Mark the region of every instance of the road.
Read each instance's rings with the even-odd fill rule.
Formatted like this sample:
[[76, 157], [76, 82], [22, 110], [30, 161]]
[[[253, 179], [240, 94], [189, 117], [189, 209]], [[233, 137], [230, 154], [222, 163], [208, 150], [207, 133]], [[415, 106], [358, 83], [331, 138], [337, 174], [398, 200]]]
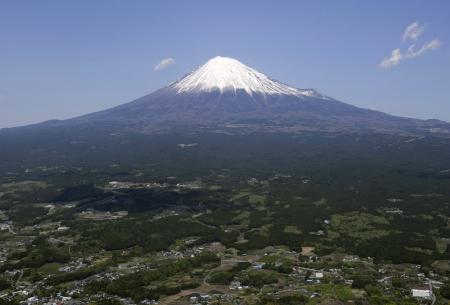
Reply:
[[20, 275], [17, 280], [16, 283], [17, 286], [20, 282], [23, 276], [24, 272], [23, 270], [20, 270]]
[[428, 278], [427, 277], [428, 283], [428, 284], [431, 296], [431, 301], [432, 299], [431, 305], [434, 305], [436, 301], [436, 297], [433, 291], [432, 280]]

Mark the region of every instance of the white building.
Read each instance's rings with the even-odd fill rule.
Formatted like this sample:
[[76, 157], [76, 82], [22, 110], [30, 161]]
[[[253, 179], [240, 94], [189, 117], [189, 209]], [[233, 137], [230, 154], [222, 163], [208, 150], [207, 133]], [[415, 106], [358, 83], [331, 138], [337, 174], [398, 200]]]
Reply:
[[69, 230], [70, 228], [66, 226], [59, 226], [57, 229], [58, 232], [63, 232]]
[[416, 298], [429, 299], [432, 297], [432, 292], [430, 290], [426, 289], [411, 289], [412, 296]]

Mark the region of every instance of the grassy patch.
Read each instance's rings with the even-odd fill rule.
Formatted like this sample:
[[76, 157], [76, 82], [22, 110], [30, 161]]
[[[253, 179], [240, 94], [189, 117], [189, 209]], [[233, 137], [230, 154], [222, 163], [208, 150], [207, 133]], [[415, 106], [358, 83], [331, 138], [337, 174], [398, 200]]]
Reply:
[[299, 227], [292, 225], [288, 225], [290, 226], [286, 226], [283, 231], [284, 233], [301, 234], [302, 234], [302, 231], [297, 228]]
[[353, 299], [354, 295], [351, 288], [347, 286], [343, 285], [339, 285], [323, 284], [324, 285], [320, 285], [308, 286], [307, 289], [311, 291], [318, 292], [325, 296], [336, 298], [342, 301], [348, 301]]
[[260, 195], [254, 194], [250, 192], [246, 191], [242, 191], [240, 192], [229, 199], [230, 202], [234, 202], [239, 201], [245, 198], [247, 198], [249, 203], [252, 204], [265, 204], [267, 199], [268, 198], [264, 195]]
[[[344, 234], [356, 239], [363, 240], [367, 240], [381, 237], [389, 235], [390, 232], [383, 228], [389, 225], [389, 221], [384, 217], [366, 213], [354, 212], [343, 214], [336, 214], [332, 216], [331, 221], [331, 227], [333, 231], [341, 235]], [[336, 236], [336, 234], [332, 234]]]
[[4, 192], [6, 193], [23, 192], [33, 191], [39, 189], [44, 189], [48, 187], [48, 183], [41, 181], [23, 181], [19, 182], [3, 184], [2, 184], [0, 189]]
[[54, 274], [59, 273], [59, 271], [58, 269], [63, 265], [59, 263], [47, 263], [43, 265], [37, 270], [45, 274]]
[[244, 198], [250, 195], [251, 193], [247, 191], [242, 191], [240, 192], [229, 199], [230, 202], [234, 202]]
[[249, 195], [249, 203], [252, 204], [265, 204], [267, 199], [265, 195], [258, 195], [253, 194]]

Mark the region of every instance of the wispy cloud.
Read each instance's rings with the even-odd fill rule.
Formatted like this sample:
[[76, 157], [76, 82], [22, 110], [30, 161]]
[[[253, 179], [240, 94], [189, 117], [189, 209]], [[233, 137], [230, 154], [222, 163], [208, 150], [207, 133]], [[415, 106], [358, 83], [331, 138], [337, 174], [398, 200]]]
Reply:
[[414, 44], [409, 47], [406, 52], [402, 52], [399, 48], [394, 49], [389, 57], [384, 58], [378, 66], [385, 69], [398, 65], [402, 61], [408, 59], [412, 59], [420, 56], [424, 54], [429, 51], [438, 49], [441, 45], [441, 42], [437, 39], [431, 40], [433, 41], [428, 42], [423, 45], [418, 49], [416, 49], [416, 45]]
[[420, 25], [417, 21], [407, 26], [402, 37], [402, 41], [405, 42], [409, 40], [413, 41], [417, 41], [420, 36], [424, 31], [425, 30], [425, 26], [424, 25]]
[[155, 71], [159, 71], [164, 69], [174, 64], [175, 62], [176, 61], [172, 58], [164, 58], [166, 59], [162, 59], [154, 68]]
[[435, 39], [425, 44], [420, 48], [417, 50], [416, 51], [416, 47], [414, 44], [409, 47], [407, 52], [406, 55], [407, 58], [414, 58], [420, 56], [429, 51], [432, 50], [438, 49], [441, 45], [441, 42], [437, 39]]
[[[397, 65], [404, 60], [416, 58], [428, 52], [429, 51], [438, 49], [441, 45], [441, 43], [438, 39], [434, 39], [430, 41], [425, 43], [419, 48], [417, 48], [415, 43], [410, 45], [406, 51], [402, 52], [400, 48], [396, 48], [392, 50], [390, 56], [384, 58], [378, 65], [380, 68], [387, 69]], [[423, 32], [425, 27], [417, 22], [414, 22], [408, 26], [405, 30], [401, 40], [405, 42], [408, 41], [417, 41]]]
[[389, 68], [398, 64], [399, 64], [404, 57], [404, 56], [399, 48], [395, 49], [394, 49], [389, 57], [383, 59], [379, 65], [380, 68]]

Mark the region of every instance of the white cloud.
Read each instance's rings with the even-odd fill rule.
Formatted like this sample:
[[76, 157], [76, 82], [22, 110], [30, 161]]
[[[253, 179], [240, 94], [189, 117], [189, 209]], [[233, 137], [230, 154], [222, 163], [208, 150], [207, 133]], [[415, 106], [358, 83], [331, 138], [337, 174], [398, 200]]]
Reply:
[[408, 58], [414, 58], [419, 56], [422, 55], [428, 51], [437, 49], [441, 46], [441, 42], [437, 39], [435, 39], [423, 45], [420, 49], [416, 50], [414, 44], [409, 47], [407, 53], [404, 55]]
[[417, 41], [420, 36], [424, 31], [425, 27], [424, 25], [420, 25], [418, 21], [414, 22], [408, 26], [406, 28], [402, 37], [402, 41], [406, 42], [406, 41], [410, 40], [413, 41]]
[[415, 42], [408, 47], [408, 48], [404, 53], [400, 48], [396, 48], [391, 52], [390, 56], [383, 59], [378, 66], [381, 68], [386, 69], [397, 65], [404, 60], [408, 59], [412, 59], [421, 56], [429, 51], [437, 49], [441, 46], [441, 42], [437, 39], [435, 39], [423, 44], [418, 50], [416, 46], [416, 42], [425, 30], [425, 26], [416, 21], [407, 26], [402, 36], [402, 41], [405, 42], [410, 41]]
[[175, 63], [175, 60], [172, 58], [164, 58], [166, 59], [162, 59], [154, 68], [154, 71], [159, 71], [164, 69]]
[[417, 50], [415, 44], [410, 46], [404, 54], [399, 48], [394, 49], [389, 57], [383, 59], [379, 65], [380, 68], [386, 69], [399, 64], [402, 61], [406, 59], [412, 59], [420, 56], [424, 54], [429, 51], [437, 49], [441, 46], [441, 42], [437, 39], [435, 39], [425, 44]]
[[384, 58], [379, 65], [380, 68], [389, 68], [396, 65], [400, 63], [400, 62], [404, 57], [404, 56], [399, 48], [395, 49], [394, 49], [391, 54], [390, 57]]

